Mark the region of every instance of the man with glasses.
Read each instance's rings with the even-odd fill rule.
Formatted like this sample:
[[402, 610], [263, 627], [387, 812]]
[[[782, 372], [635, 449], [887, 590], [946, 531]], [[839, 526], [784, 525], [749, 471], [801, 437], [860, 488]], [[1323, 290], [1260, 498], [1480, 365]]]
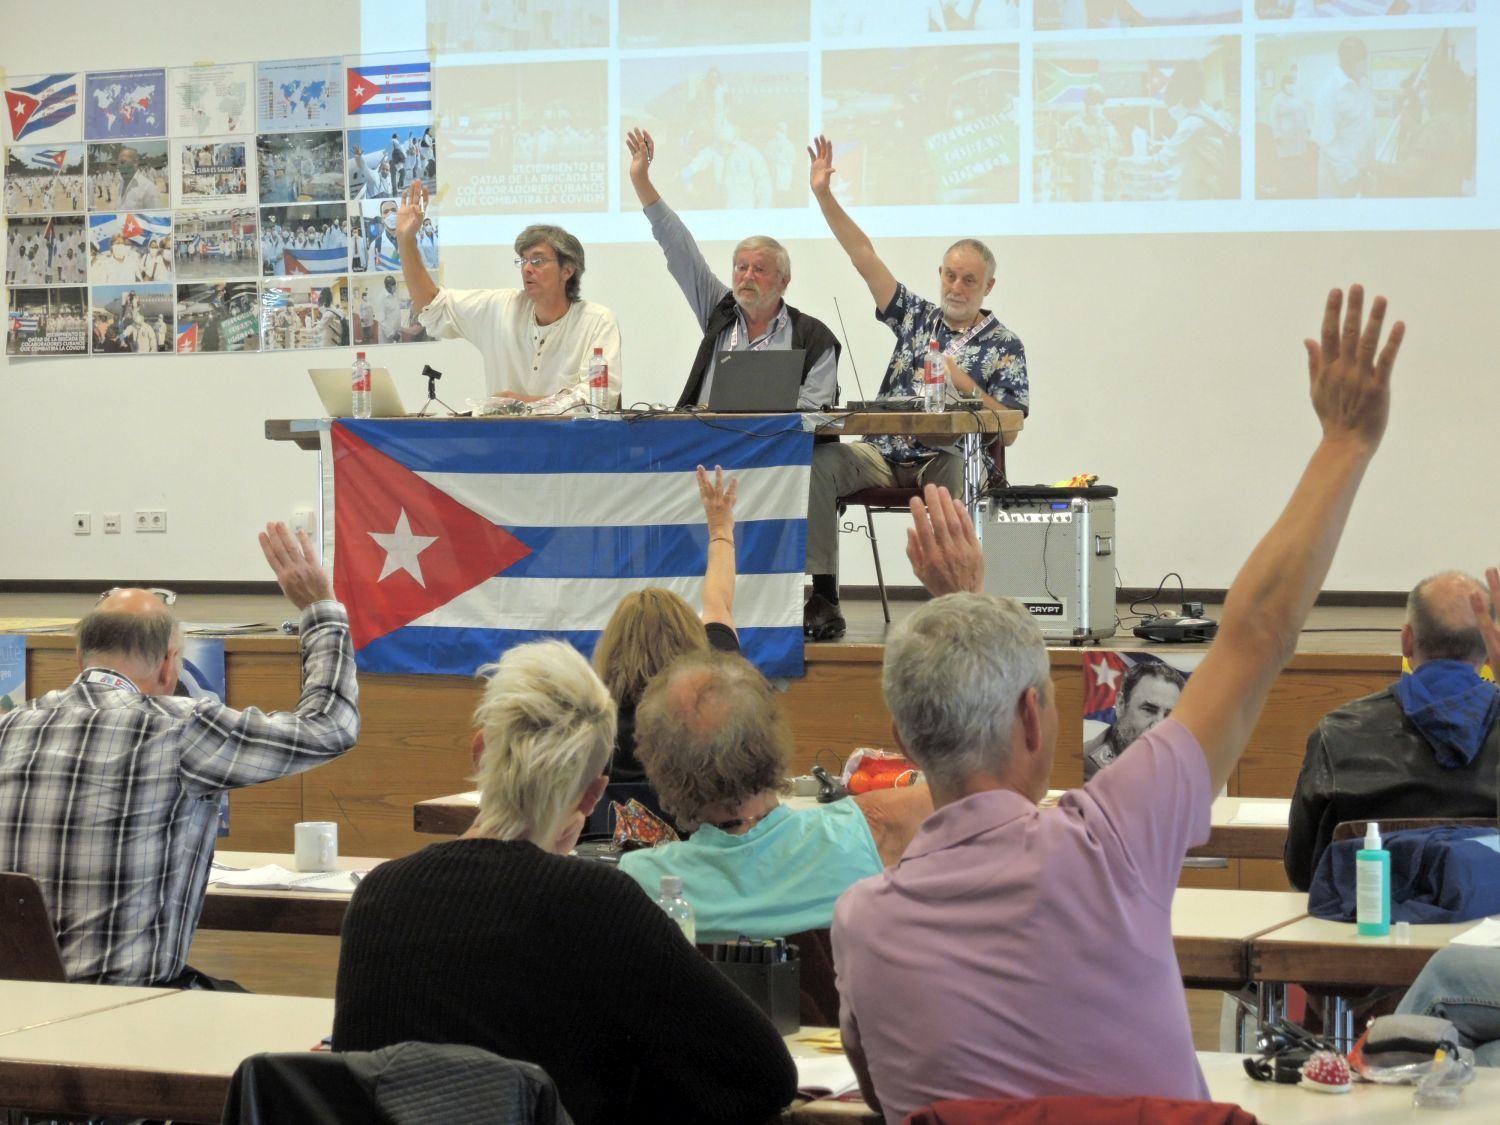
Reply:
[[336, 758], [354, 745], [359, 729], [356, 676], [347, 618], [305, 532], [294, 538], [284, 524], [271, 524], [259, 542], [283, 592], [301, 612], [303, 684], [295, 712], [238, 711], [214, 699], [177, 696], [182, 643], [180, 625], [170, 609], [176, 595], [161, 589], [111, 589], [77, 625], [79, 676], [67, 689], [52, 691], [0, 717], [0, 869], [30, 873], [39, 883], [58, 938], [69, 981], [199, 988], [236, 987], [187, 968], [186, 959], [202, 909], [222, 792], [302, 772]]
[[629, 175], [655, 238], [666, 256], [669, 271], [686, 297], [704, 335], [678, 403], [679, 408], [708, 403], [719, 352], [799, 349], [804, 352], [798, 409], [817, 411], [837, 401], [837, 369], [840, 347], [833, 333], [820, 321], [786, 304], [782, 297], [791, 279], [789, 255], [780, 243], [766, 236], [753, 236], [738, 243], [733, 256], [732, 286], [723, 284], [708, 265], [691, 234], [651, 183], [648, 167], [654, 158], [654, 141], [644, 129], [632, 129], [625, 140], [631, 155]]
[[618, 396], [620, 384], [620, 333], [612, 310], [580, 298], [580, 284], [584, 269], [584, 250], [576, 238], [558, 226], [540, 224], [527, 227], [514, 242], [522, 289], [459, 290], [439, 287], [426, 268], [418, 244], [428, 201], [427, 187], [418, 179], [407, 188], [397, 215], [396, 236], [403, 273], [419, 323], [435, 338], [464, 338], [479, 348], [484, 360], [487, 387], [492, 396], [528, 402], [546, 398], [565, 388], [580, 386], [586, 400], [590, 361], [596, 348], [601, 348], [608, 367], [611, 393]]

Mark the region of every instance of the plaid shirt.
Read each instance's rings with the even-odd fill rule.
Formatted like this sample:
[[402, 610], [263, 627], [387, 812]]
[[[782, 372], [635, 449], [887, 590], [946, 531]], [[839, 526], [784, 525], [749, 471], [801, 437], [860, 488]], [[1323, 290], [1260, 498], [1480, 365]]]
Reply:
[[[901, 283], [888, 308], [876, 311], [877, 318], [895, 333], [897, 340], [879, 392], [879, 397], [920, 395], [923, 370], [929, 339], [935, 336], [941, 349], [947, 350], [952, 339], [964, 335], [948, 327], [939, 305], [914, 294]], [[954, 362], [988, 394], [1007, 407], [1029, 413], [1029, 386], [1024, 348], [1019, 338], [996, 319], [954, 353]], [[907, 436], [873, 435], [864, 439], [875, 444], [891, 463], [919, 462], [934, 456], [943, 446], [929, 446]]]
[[345, 609], [336, 602], [324, 600], [302, 612], [303, 690], [296, 712], [236, 711], [212, 699], [142, 695], [130, 681], [106, 669], [86, 669], [68, 689], [51, 692], [0, 718], [0, 869], [26, 872], [38, 880], [57, 932], [68, 977], [72, 981], [139, 985], [168, 980], [181, 972], [201, 911], [216, 832], [220, 792], [298, 773], [333, 759], [353, 746], [358, 733], [357, 684]]

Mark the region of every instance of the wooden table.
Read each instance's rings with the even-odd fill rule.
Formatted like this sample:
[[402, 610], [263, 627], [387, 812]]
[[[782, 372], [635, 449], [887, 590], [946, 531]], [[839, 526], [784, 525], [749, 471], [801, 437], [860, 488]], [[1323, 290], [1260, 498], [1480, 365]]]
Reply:
[[[0, 1105], [41, 1113], [163, 1118], [195, 1122], [219, 1122], [232, 1073], [244, 1058], [263, 1051], [289, 1052], [310, 1049], [332, 1031], [333, 1003], [330, 999], [208, 992], [156, 990], [160, 995], [100, 1009], [104, 994], [121, 991], [110, 986], [52, 985], [60, 1005], [96, 1008], [91, 1012], [0, 1036]], [[4, 1006], [13, 982], [0, 982], [0, 1009]]]
[[[315, 935], [338, 935], [352, 894], [333, 891], [305, 891], [294, 889], [262, 889], [209, 885], [199, 926], [204, 929]], [[216, 859], [223, 864], [247, 869], [272, 863], [294, 870], [294, 857], [289, 853], [269, 853], [216, 851]], [[368, 870], [385, 861], [381, 858], [350, 856], [339, 856], [339, 870]]]
[[1251, 980], [1249, 957], [1251, 942], [1258, 936], [1306, 916], [1306, 896], [1300, 893], [1197, 888], [1178, 888], [1172, 904], [1172, 935], [1185, 986], [1234, 990]]
[[[1295, 1122], [1311, 1125], [1404, 1125], [1424, 1119], [1411, 1103], [1412, 1087], [1357, 1084], [1347, 1095], [1329, 1095], [1309, 1092], [1294, 1086], [1252, 1081], [1243, 1071], [1243, 1055], [1214, 1052], [1196, 1053], [1213, 1101], [1238, 1105], [1267, 1125]], [[1477, 1068], [1475, 1081], [1466, 1088], [1456, 1109], [1437, 1111], [1432, 1118], [1447, 1125], [1493, 1125], [1500, 1102], [1500, 1068]], [[870, 1111], [863, 1101], [816, 1100], [785, 1110], [782, 1120], [790, 1125], [846, 1125], [851, 1122], [882, 1122], [884, 1118]], [[794, 1057], [809, 1051], [797, 1044], [795, 1035], [786, 1038]]]
[[1397, 941], [1394, 925], [1391, 934], [1380, 938], [1360, 938], [1355, 924], [1308, 917], [1257, 936], [1250, 947], [1251, 976], [1257, 981], [1298, 983], [1336, 988], [1362, 989], [1374, 986], [1409, 987], [1434, 953], [1450, 944], [1451, 939], [1478, 924], [1477, 920], [1458, 924], [1410, 925], [1408, 943]]
[[[1281, 860], [1287, 832], [1285, 816], [1280, 826], [1239, 824], [1233, 822], [1247, 804], [1267, 808], [1284, 805], [1289, 815], [1290, 800], [1255, 799], [1251, 800], [1229, 797], [1213, 802], [1211, 835], [1207, 843], [1188, 852], [1189, 856], [1264, 859]], [[477, 812], [477, 794], [471, 791], [417, 802], [413, 808], [413, 829], [420, 833], [457, 835], [467, 830]], [[793, 805], [810, 799], [789, 798], [784, 802]]]

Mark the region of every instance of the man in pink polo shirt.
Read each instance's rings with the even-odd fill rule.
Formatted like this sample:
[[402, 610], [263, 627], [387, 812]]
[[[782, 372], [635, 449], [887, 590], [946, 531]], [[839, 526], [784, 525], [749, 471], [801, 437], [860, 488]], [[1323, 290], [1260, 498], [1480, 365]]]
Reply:
[[[1398, 321], [1380, 349], [1386, 301], [1377, 297], [1366, 325], [1361, 291], [1328, 294], [1320, 341], [1307, 340], [1312, 400], [1324, 434], [1284, 512], [1251, 554], [1228, 594], [1218, 635], [1169, 718], [1145, 734], [1115, 764], [1051, 809], [1038, 810], [1052, 767], [1058, 719], [1046, 650], [1035, 622], [1016, 601], [968, 592], [937, 598], [913, 615], [887, 648], [883, 684], [898, 744], [927, 773], [935, 807], [897, 865], [852, 887], [838, 902], [832, 927], [844, 1042], [868, 1101], [892, 1123], [936, 1099], [1011, 1095], [1088, 1094], [1208, 1098], [1195, 1058], [1186, 1004], [1171, 937], [1170, 906], [1185, 851], [1208, 838], [1212, 797], [1229, 777], [1327, 572], [1358, 486], [1385, 429], [1391, 372], [1405, 328]], [[971, 531], [942, 518], [941, 504], [913, 535], [912, 560], [934, 570], [943, 554], [972, 551]], [[978, 590], [972, 566], [967, 581], [948, 586]]]

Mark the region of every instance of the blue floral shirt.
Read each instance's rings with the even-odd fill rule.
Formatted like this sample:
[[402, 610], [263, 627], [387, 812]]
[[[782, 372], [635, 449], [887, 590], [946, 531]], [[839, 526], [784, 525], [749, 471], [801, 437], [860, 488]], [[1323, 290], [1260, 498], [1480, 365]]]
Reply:
[[[881, 397], [920, 395], [923, 365], [929, 339], [935, 336], [945, 351], [953, 338], [964, 334], [951, 329], [943, 319], [940, 305], [913, 294], [904, 284], [900, 284], [889, 306], [875, 315], [896, 334], [897, 340], [879, 393]], [[1017, 336], [996, 319], [954, 353], [955, 362], [991, 396], [1008, 407], [1029, 413], [1029, 388], [1024, 347]], [[897, 464], [924, 460], [936, 454], [939, 450], [905, 436], [873, 435], [864, 439], [877, 445], [887, 460]]]

